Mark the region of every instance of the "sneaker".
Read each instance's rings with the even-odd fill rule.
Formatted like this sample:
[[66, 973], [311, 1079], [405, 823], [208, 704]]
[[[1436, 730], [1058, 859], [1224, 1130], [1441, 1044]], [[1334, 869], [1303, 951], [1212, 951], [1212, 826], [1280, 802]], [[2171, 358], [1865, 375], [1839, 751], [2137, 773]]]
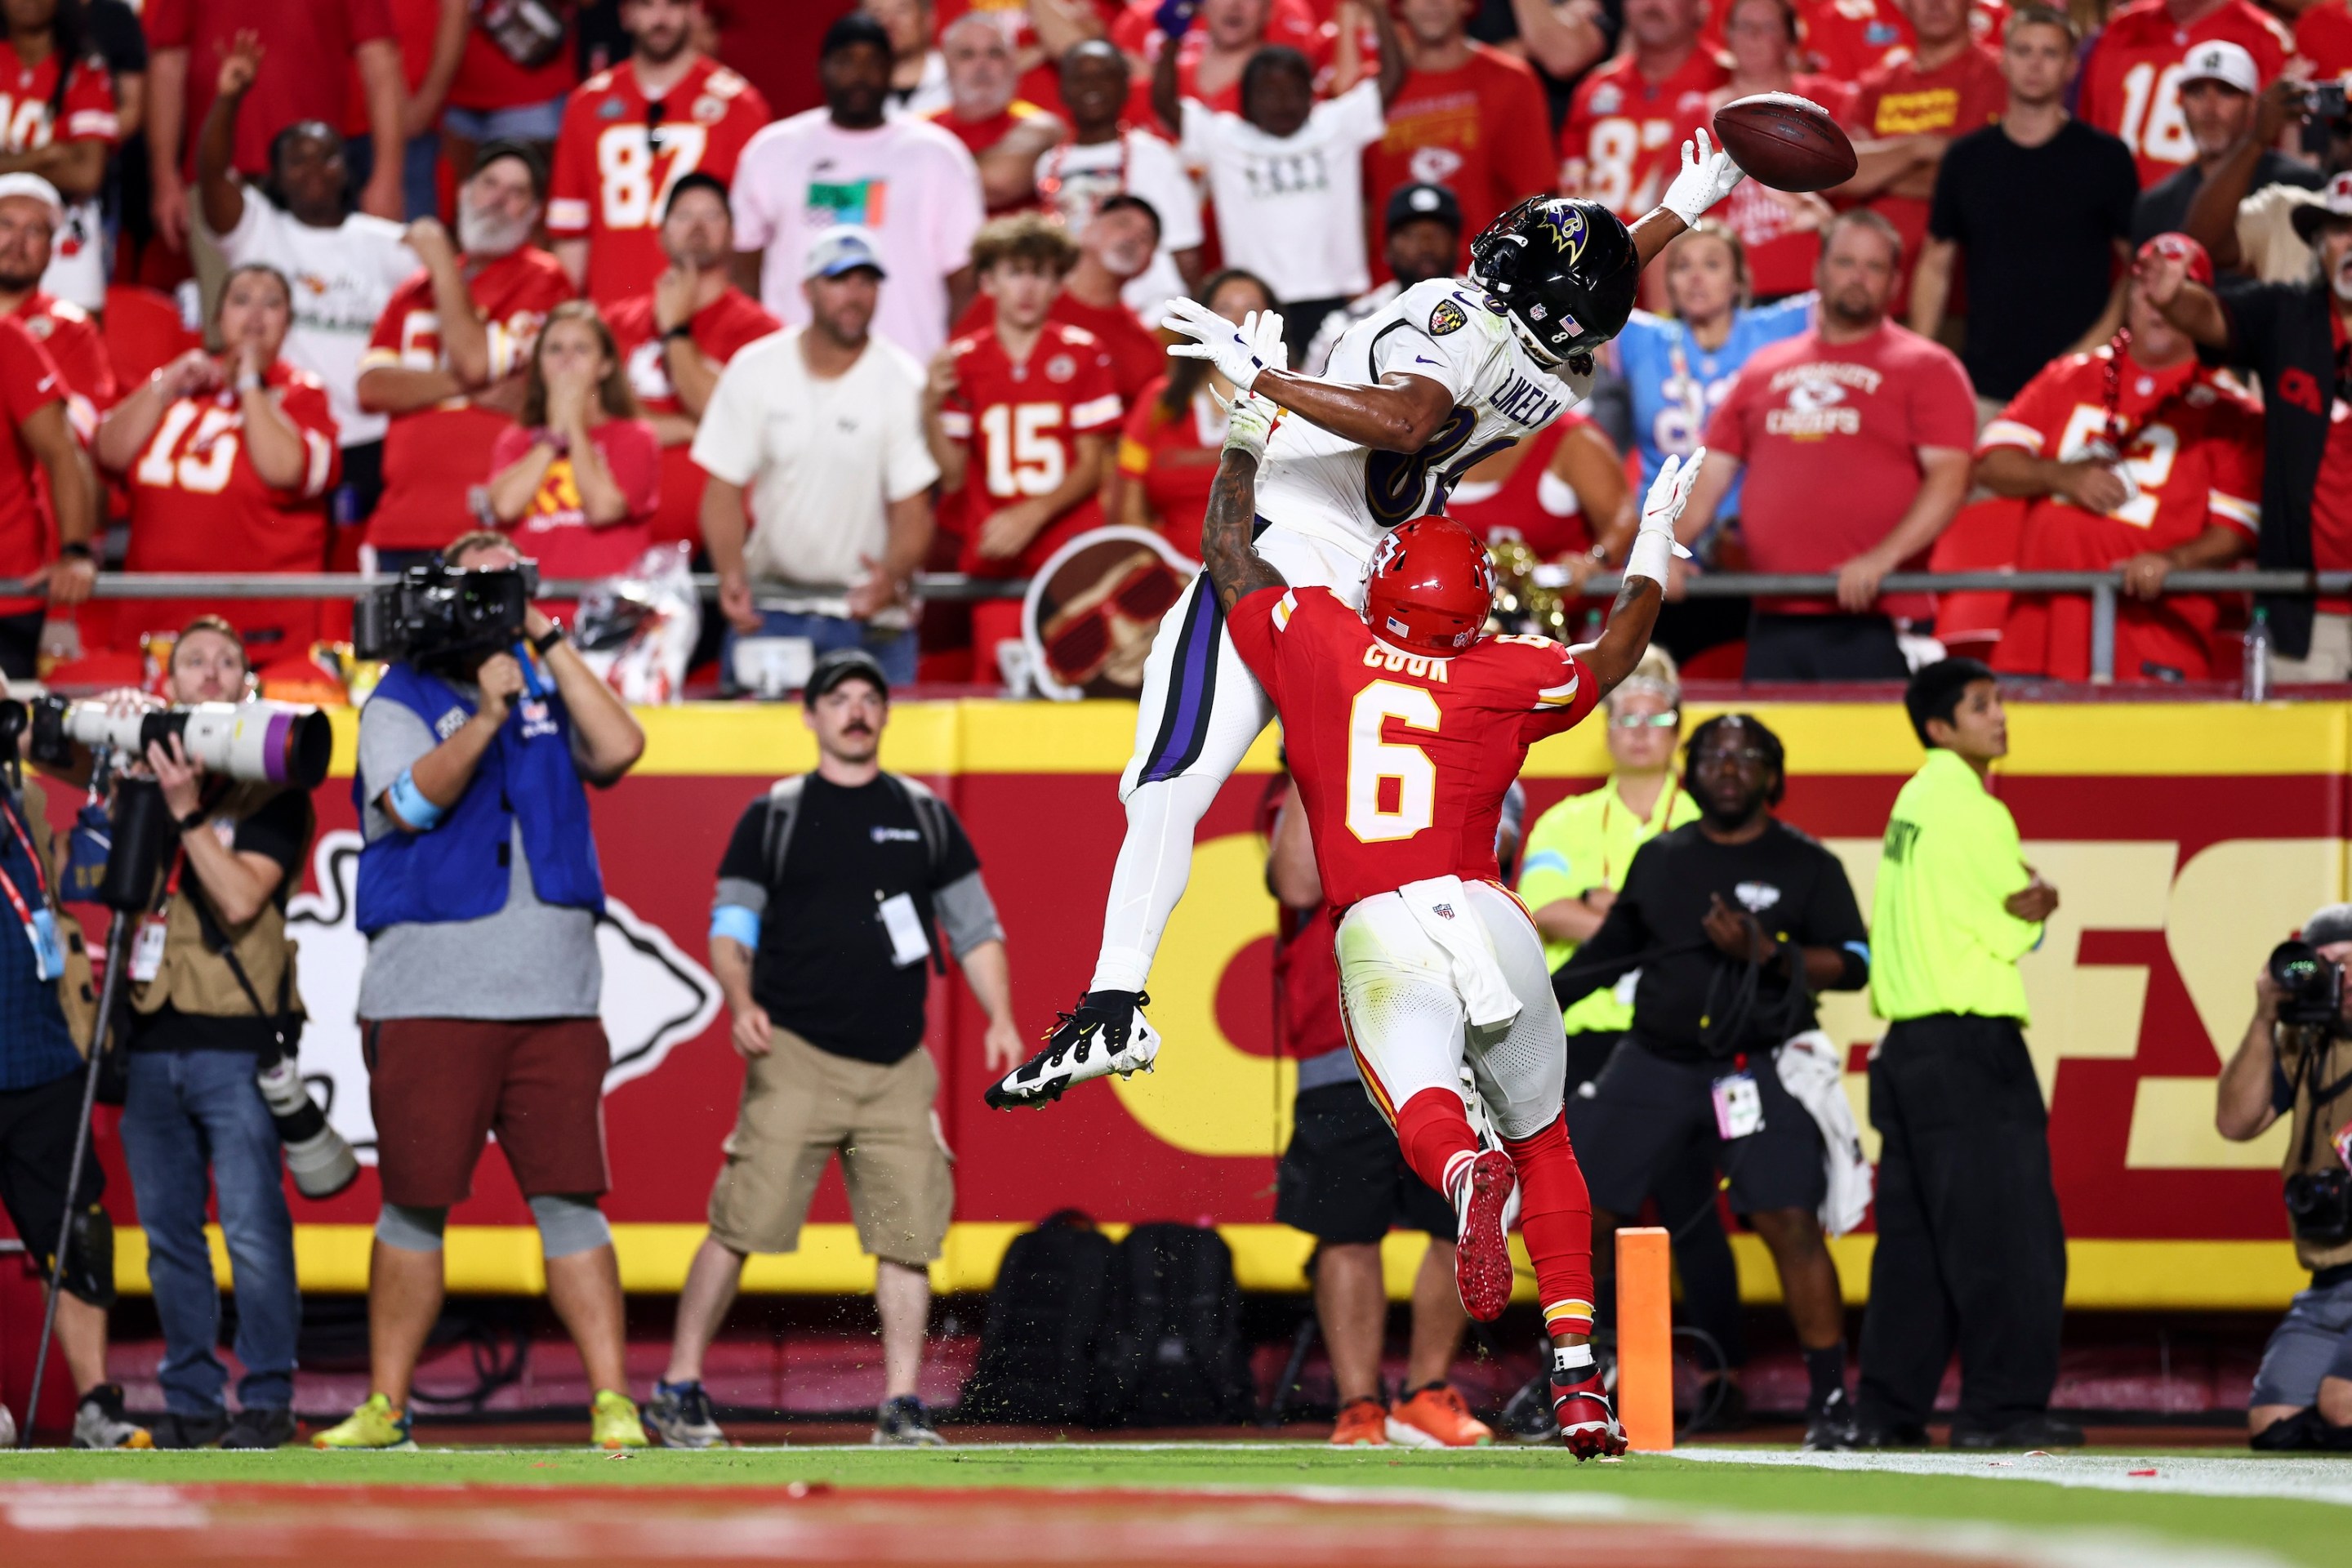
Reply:
[[386, 1395], [374, 1393], [344, 1421], [313, 1436], [312, 1446], [318, 1449], [413, 1451], [417, 1447], [411, 1435], [412, 1417], [408, 1410], [394, 1408]]
[[294, 1440], [298, 1433], [297, 1421], [289, 1410], [245, 1408], [230, 1421], [219, 1446], [226, 1450], [273, 1450], [286, 1446]]
[[1629, 1445], [1597, 1367], [1575, 1383], [1551, 1382], [1550, 1392], [1556, 1422], [1568, 1449], [1580, 1462], [1597, 1457], [1618, 1457], [1625, 1453]]
[[1444, 1382], [1426, 1385], [1395, 1406], [1387, 1418], [1386, 1432], [1390, 1440], [1403, 1446], [1421, 1447], [1461, 1447], [1490, 1445], [1494, 1439], [1494, 1430], [1473, 1415], [1459, 1394]]
[[119, 1384], [109, 1383], [94, 1386], [83, 1394], [77, 1406], [70, 1441], [72, 1447], [86, 1449], [148, 1449], [154, 1446], [151, 1432], [130, 1419], [123, 1406], [123, 1391]]
[[873, 1446], [922, 1447], [947, 1446], [944, 1438], [932, 1426], [929, 1415], [919, 1396], [902, 1395], [887, 1400], [877, 1410], [877, 1423], [870, 1440]]
[[1489, 1148], [1465, 1163], [1452, 1184], [1457, 1219], [1457, 1289], [1465, 1310], [1475, 1321], [1493, 1321], [1507, 1306], [1515, 1277], [1507, 1242], [1507, 1213], [1517, 1190], [1515, 1169], [1507, 1153]]
[[219, 1442], [229, 1427], [229, 1418], [225, 1410], [216, 1409], [204, 1414], [194, 1415], [167, 1411], [153, 1420], [150, 1427], [152, 1447], [163, 1450], [186, 1450], [208, 1447]]
[[596, 1392], [592, 1404], [591, 1445], [609, 1451], [649, 1447], [639, 1406], [625, 1394], [609, 1388]]
[[1860, 1436], [1853, 1402], [1842, 1387], [1832, 1391], [1818, 1407], [1809, 1413], [1807, 1429], [1801, 1447], [1803, 1452], [1819, 1452], [1851, 1449], [1858, 1447]]
[[1387, 1406], [1379, 1397], [1364, 1396], [1347, 1402], [1339, 1412], [1329, 1443], [1332, 1447], [1383, 1447], [1389, 1445], [1388, 1428], [1391, 1426]]
[[707, 1393], [698, 1379], [677, 1384], [657, 1381], [651, 1398], [642, 1408], [644, 1426], [667, 1447], [689, 1449], [705, 1449], [724, 1446], [726, 1438], [715, 1420]]
[[1150, 1001], [1147, 994], [1097, 990], [1084, 994], [1075, 1013], [1062, 1013], [1041, 1051], [988, 1089], [983, 1099], [992, 1109], [1008, 1109], [1021, 1105], [1041, 1106], [1052, 1102], [1075, 1085], [1115, 1073], [1124, 1076], [1152, 1069], [1160, 1038], [1139, 1010]]
[[1930, 1446], [1930, 1436], [1924, 1425], [1900, 1422], [1878, 1422], [1864, 1419], [1857, 1423], [1853, 1447], [1865, 1450], [1912, 1449], [1925, 1448]]
[[1956, 1449], [2043, 1449], [2083, 1447], [2086, 1436], [2080, 1426], [2041, 1412], [1993, 1429], [1955, 1420], [1951, 1432], [1951, 1446]]

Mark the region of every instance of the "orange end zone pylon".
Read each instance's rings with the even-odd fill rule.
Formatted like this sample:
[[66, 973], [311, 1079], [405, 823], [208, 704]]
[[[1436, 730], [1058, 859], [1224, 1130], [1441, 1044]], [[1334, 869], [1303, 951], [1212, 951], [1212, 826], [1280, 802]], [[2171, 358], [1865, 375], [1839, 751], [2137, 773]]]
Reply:
[[1663, 1452], [1674, 1448], [1673, 1382], [1669, 1237], [1666, 1229], [1653, 1226], [1620, 1228], [1615, 1235], [1617, 1274], [1617, 1408], [1632, 1450]]

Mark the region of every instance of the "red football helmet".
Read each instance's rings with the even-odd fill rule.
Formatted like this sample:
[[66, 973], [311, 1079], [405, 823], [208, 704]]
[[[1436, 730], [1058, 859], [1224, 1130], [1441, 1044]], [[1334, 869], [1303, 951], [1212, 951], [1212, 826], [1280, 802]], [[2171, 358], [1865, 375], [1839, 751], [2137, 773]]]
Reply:
[[1370, 564], [1364, 616], [1377, 637], [1402, 649], [1440, 657], [1454, 656], [1478, 639], [1488, 617], [1496, 587], [1495, 571], [1485, 544], [1460, 523], [1440, 514], [1412, 521], [1390, 531], [1378, 545]]

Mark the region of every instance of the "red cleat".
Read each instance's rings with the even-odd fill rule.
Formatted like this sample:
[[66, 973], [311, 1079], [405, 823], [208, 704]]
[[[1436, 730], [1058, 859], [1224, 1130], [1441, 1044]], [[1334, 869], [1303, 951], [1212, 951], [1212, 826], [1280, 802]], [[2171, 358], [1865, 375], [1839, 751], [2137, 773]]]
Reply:
[[1497, 1319], [1507, 1305], [1515, 1278], [1506, 1227], [1507, 1211], [1517, 1188], [1516, 1172], [1508, 1155], [1498, 1149], [1478, 1152], [1456, 1183], [1455, 1202], [1458, 1223], [1457, 1253], [1457, 1288], [1464, 1309], [1472, 1319], [1484, 1322]]
[[1618, 1457], [1627, 1452], [1628, 1442], [1596, 1369], [1576, 1384], [1551, 1383], [1550, 1388], [1556, 1419], [1568, 1449], [1580, 1462], [1598, 1457]]

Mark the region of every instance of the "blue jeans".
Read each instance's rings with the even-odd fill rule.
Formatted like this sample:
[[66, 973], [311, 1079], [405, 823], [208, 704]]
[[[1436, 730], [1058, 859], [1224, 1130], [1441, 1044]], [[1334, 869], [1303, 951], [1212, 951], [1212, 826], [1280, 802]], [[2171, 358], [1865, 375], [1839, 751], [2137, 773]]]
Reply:
[[[918, 637], [914, 629], [891, 630], [841, 617], [777, 610], [762, 610], [761, 637], [808, 638], [818, 657], [838, 648], [861, 647], [876, 658], [894, 690], [913, 683], [917, 675]], [[730, 623], [725, 634], [720, 657], [722, 690], [735, 691], [733, 651], [740, 635]]]
[[[455, 137], [478, 146], [491, 140], [509, 139], [532, 142], [552, 142], [557, 139], [568, 94], [541, 102], [486, 110], [450, 106], [445, 109], [441, 126]], [[470, 173], [469, 169], [457, 171], [461, 183]]]
[[128, 1057], [129, 1089], [120, 1130], [150, 1251], [148, 1271], [167, 1350], [159, 1376], [169, 1411], [193, 1416], [221, 1411], [227, 1373], [216, 1352], [221, 1308], [205, 1232], [208, 1164], [231, 1262], [238, 1310], [234, 1351], [243, 1369], [237, 1395], [243, 1409], [290, 1409], [300, 1312], [290, 1216], [284, 1191], [280, 1142], [255, 1081], [256, 1058], [237, 1051], [137, 1051]]
[[[439, 213], [437, 166], [441, 152], [438, 131], [428, 131], [405, 142], [402, 170], [402, 184], [405, 220], [412, 221]], [[360, 135], [348, 140], [345, 153], [350, 187], [355, 196], [372, 174], [374, 162], [372, 135]]]

